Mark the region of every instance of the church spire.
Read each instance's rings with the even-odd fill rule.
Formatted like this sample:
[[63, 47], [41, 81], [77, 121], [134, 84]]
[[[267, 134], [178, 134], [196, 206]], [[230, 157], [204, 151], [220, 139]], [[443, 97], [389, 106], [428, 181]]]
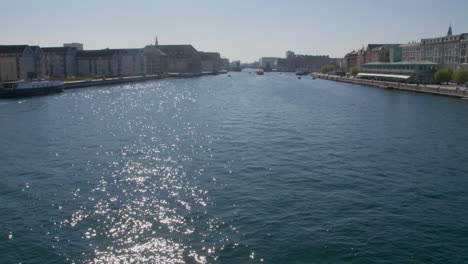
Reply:
[[158, 46], [158, 39], [156, 34], [155, 41], [155, 46]]
[[448, 30], [447, 36], [452, 36], [452, 28], [451, 23]]

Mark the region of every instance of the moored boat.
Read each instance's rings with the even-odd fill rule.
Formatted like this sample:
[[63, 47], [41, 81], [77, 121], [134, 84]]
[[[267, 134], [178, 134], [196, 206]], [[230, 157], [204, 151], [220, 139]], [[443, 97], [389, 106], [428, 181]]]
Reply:
[[33, 81], [29, 82], [23, 81], [18, 81], [16, 82], [7, 82], [0, 85], [0, 98], [10, 98], [23, 97], [43, 95], [54, 93], [63, 92], [63, 83], [60, 81]]
[[303, 75], [307, 75], [309, 72], [305, 69], [299, 68], [301, 69], [297, 69], [296, 71], [296, 75], [300, 76]]
[[256, 74], [259, 75], [264, 75], [264, 71], [261, 69], [260, 69], [256, 71]]

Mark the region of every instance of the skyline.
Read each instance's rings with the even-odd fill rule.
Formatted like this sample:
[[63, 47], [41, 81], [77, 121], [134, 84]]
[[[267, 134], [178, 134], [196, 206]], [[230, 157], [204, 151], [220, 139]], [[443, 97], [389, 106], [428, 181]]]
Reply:
[[64, 43], [73, 42], [83, 43], [86, 49], [123, 48], [133, 48], [153, 44], [156, 34], [160, 44], [192, 44], [197, 50], [220, 52], [223, 57], [250, 63], [262, 57], [283, 57], [288, 49], [300, 54], [325, 55], [332, 57], [343, 57], [346, 53], [370, 43], [406, 43], [426, 38], [444, 36], [450, 23], [455, 34], [468, 32], [468, 22], [465, 15], [468, 8], [468, 2], [460, 0], [449, 1], [442, 6], [436, 1], [415, 0], [409, 3], [400, 0], [389, 3], [377, 3], [367, 0], [354, 3], [339, 1], [332, 3], [298, 0], [289, 2], [256, 0], [248, 3], [219, 3], [212, 0], [207, 0], [197, 3], [186, 1], [174, 1], [170, 3], [157, 1], [141, 0], [130, 3], [122, 1], [101, 1], [96, 3], [89, 0], [81, 1], [79, 5], [70, 1], [68, 6], [57, 0], [46, 0], [39, 3], [31, 1], [19, 1], [15, 2], [2, 0], [1, 5], [7, 11], [4, 16], [7, 27], [3, 27], [0, 32], [0, 45], [23, 44], [45, 46], [60, 46]]

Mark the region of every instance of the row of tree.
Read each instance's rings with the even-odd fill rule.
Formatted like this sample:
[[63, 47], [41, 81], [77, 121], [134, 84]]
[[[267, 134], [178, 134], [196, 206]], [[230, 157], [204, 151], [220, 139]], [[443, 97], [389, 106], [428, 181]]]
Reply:
[[444, 68], [439, 70], [435, 73], [434, 78], [437, 82], [442, 83], [447, 83], [451, 81], [455, 82], [459, 85], [465, 84], [468, 80], [468, 71], [463, 68], [461, 68], [455, 71], [454, 72], [452, 68]]
[[324, 65], [326, 66], [322, 66], [321, 71], [322, 73], [327, 74], [334, 71], [334, 66], [332, 65]]

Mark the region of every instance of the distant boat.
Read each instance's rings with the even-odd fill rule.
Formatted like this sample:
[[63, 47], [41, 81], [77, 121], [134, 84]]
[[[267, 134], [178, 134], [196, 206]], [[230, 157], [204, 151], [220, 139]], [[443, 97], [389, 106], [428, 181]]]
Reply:
[[260, 69], [256, 71], [256, 74], [259, 75], [264, 75], [264, 71], [261, 69]]
[[296, 71], [296, 75], [307, 75], [309, 72], [305, 69], [299, 68], [301, 69], [297, 69]]
[[3, 83], [0, 87], [0, 98], [11, 98], [32, 96], [43, 95], [54, 93], [63, 92], [63, 83], [60, 81], [34, 81], [30, 82], [22, 81], [16, 82], [9, 82]]

